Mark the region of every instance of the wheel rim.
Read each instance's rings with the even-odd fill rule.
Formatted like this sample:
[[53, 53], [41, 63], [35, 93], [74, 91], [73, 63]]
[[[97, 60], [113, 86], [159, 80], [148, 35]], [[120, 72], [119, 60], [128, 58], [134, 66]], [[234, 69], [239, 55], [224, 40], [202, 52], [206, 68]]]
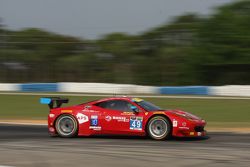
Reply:
[[58, 128], [57, 128], [59, 133], [66, 136], [70, 135], [74, 132], [75, 128], [75, 122], [72, 117], [68, 116], [65, 116], [61, 118], [58, 121]]
[[168, 126], [165, 120], [163, 119], [157, 119], [153, 120], [150, 124], [149, 129], [152, 136], [156, 138], [160, 138], [166, 135], [166, 134], [168, 130], [167, 126]]

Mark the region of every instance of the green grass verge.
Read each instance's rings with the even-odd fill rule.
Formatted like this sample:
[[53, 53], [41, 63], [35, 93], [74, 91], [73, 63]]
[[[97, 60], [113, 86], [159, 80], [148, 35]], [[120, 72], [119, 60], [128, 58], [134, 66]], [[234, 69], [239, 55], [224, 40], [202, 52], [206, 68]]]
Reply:
[[[250, 127], [250, 100], [239, 100], [217, 99], [185, 99], [163, 98], [143, 98], [163, 108], [168, 109], [179, 109], [190, 112], [199, 116], [205, 119], [212, 126], [228, 126], [235, 127], [246, 126]], [[39, 102], [39, 98], [42, 96], [32, 95], [0, 95], [0, 102], [1, 106], [0, 113], [0, 119], [47, 119], [48, 109], [48, 105], [41, 105]], [[64, 106], [79, 104], [90, 100], [99, 99], [103, 97], [75, 97], [67, 96], [70, 100], [70, 102]]]

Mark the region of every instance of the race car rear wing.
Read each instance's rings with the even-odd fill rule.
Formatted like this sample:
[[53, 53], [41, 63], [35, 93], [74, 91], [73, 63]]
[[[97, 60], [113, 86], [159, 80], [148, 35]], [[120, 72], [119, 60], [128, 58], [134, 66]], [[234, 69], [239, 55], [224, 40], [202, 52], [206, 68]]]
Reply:
[[54, 97], [43, 97], [41, 98], [40, 99], [40, 103], [42, 104], [46, 104], [48, 105], [50, 109], [56, 108], [60, 108], [63, 103], [68, 103], [69, 101], [69, 99], [68, 98]]

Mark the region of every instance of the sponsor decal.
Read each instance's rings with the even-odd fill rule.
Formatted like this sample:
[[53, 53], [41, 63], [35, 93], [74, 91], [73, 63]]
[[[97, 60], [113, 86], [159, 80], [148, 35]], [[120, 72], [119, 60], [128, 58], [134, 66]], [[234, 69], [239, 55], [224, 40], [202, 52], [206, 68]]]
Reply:
[[136, 115], [132, 112], [124, 112], [122, 113], [120, 114], [122, 115]]
[[178, 125], [178, 121], [174, 119], [173, 122], [173, 127], [177, 127]]
[[189, 130], [189, 127], [179, 127], [179, 129]]
[[146, 117], [148, 114], [148, 112], [145, 112]]
[[108, 116], [105, 117], [105, 120], [108, 122], [112, 120], [112, 117], [108, 115]]
[[52, 127], [50, 127], [49, 130], [51, 132], [55, 132], [55, 129]]
[[96, 130], [97, 131], [101, 130], [101, 127], [99, 126], [90, 126], [89, 129]]
[[72, 110], [61, 110], [61, 113], [72, 113]]
[[91, 115], [90, 122], [90, 126], [97, 126], [98, 124], [98, 116], [96, 115]]
[[130, 117], [130, 130], [142, 130], [142, 123], [143, 117]]
[[129, 122], [129, 119], [126, 119], [126, 117], [117, 116], [113, 116], [112, 118], [113, 120], [117, 120], [119, 122]]
[[202, 136], [202, 133], [201, 132], [197, 132], [198, 137], [199, 136]]
[[92, 110], [88, 109], [90, 108], [86, 108], [81, 111], [86, 112], [98, 112], [100, 111]]
[[182, 126], [185, 127], [186, 127], [186, 122], [182, 122]]
[[154, 112], [154, 114], [166, 114], [163, 112]]
[[190, 132], [190, 135], [193, 136], [194, 134], [194, 132]]
[[84, 123], [89, 121], [89, 120], [88, 116], [85, 115], [81, 113], [78, 113], [76, 116], [79, 123], [80, 124]]
[[54, 114], [49, 114], [49, 117], [52, 118], [56, 115]]
[[87, 109], [92, 107], [88, 105], [84, 107]]
[[91, 115], [91, 119], [98, 119], [98, 116], [96, 115]]

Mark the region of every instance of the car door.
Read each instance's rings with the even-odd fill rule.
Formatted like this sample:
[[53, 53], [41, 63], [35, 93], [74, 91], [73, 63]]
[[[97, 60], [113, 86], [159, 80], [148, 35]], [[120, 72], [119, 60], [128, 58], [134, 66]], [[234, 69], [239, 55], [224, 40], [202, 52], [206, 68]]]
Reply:
[[131, 134], [143, 132], [143, 115], [144, 115], [142, 111], [134, 112], [131, 107], [131, 106], [135, 107], [134, 104], [126, 100], [108, 100], [110, 101], [105, 101], [95, 105], [101, 108], [99, 109], [102, 110], [103, 117], [101, 117], [105, 119], [102, 122], [102, 130], [104, 133], [111, 134]]

